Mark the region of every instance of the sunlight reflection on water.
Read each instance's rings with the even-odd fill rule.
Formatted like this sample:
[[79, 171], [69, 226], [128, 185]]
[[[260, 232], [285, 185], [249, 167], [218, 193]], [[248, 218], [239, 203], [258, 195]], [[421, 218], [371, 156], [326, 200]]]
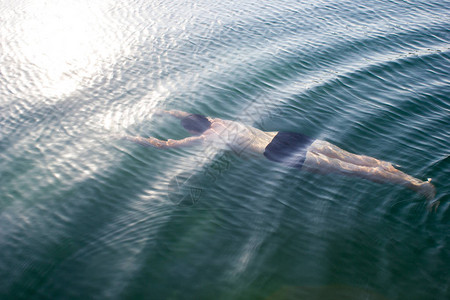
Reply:
[[97, 73], [101, 71], [105, 63], [111, 64], [118, 56], [123, 55], [126, 51], [127, 44], [121, 41], [120, 29], [111, 17], [109, 10], [113, 1], [108, 0], [96, 1], [60, 1], [53, 0], [49, 1], [26, 1], [21, 10], [14, 11], [14, 17], [10, 17], [8, 27], [12, 43], [4, 45], [15, 55], [16, 67], [20, 69], [34, 80], [35, 87], [44, 97], [57, 97], [69, 94], [88, 81]]

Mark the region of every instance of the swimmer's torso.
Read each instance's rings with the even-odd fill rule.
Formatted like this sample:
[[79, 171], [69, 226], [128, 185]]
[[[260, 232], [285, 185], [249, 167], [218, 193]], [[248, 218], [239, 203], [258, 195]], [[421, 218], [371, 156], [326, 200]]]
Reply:
[[237, 122], [219, 119], [210, 119], [211, 123], [211, 128], [204, 132], [205, 139], [205, 143], [209, 143], [229, 149], [243, 156], [262, 156], [267, 146], [278, 132], [265, 132], [250, 126], [245, 125]]

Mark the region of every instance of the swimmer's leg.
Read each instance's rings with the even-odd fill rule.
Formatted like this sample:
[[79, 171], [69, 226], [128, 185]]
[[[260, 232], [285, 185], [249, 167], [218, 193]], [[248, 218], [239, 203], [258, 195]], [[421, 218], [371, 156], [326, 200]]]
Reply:
[[325, 174], [332, 173], [337, 173], [349, 176], [354, 176], [370, 180], [374, 182], [383, 183], [390, 183], [402, 185], [430, 199], [434, 198], [435, 194], [435, 187], [428, 181], [422, 181], [396, 169], [393, 171], [389, 171], [380, 166], [372, 167], [353, 164], [339, 159], [330, 157], [322, 154], [308, 151], [306, 155], [306, 159], [303, 165], [302, 169], [312, 172]]
[[330, 158], [333, 158], [356, 165], [371, 167], [380, 167], [389, 171], [398, 171], [393, 167], [391, 163], [384, 161], [379, 160], [375, 158], [363, 155], [359, 155], [351, 153], [340, 148], [328, 142], [320, 140], [315, 140], [308, 149], [308, 151], [315, 153], [324, 155]]

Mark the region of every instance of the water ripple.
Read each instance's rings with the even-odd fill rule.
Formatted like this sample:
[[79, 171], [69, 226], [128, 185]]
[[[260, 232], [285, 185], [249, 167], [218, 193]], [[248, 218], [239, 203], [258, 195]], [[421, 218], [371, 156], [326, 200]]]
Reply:
[[[94, 298], [145, 298], [150, 294], [165, 298], [184, 296], [195, 298], [266, 298], [282, 285], [303, 286], [307, 283], [355, 283], [384, 293], [389, 298], [418, 298], [424, 294], [411, 294], [418, 283], [426, 282], [428, 295], [443, 296], [447, 287], [439, 265], [445, 265], [447, 241], [444, 228], [449, 218], [448, 154], [450, 135], [448, 88], [449, 84], [448, 10], [445, 1], [308, 1], [221, 1], [172, 2], [131, 0], [122, 3], [106, 0], [93, 4], [87, 1], [68, 1], [63, 7], [57, 0], [41, 3], [25, 0], [0, 3], [0, 150], [0, 242], [4, 259], [0, 264], [0, 274], [8, 274], [0, 284], [0, 292], [20, 298], [77, 298], [82, 290]], [[199, 154], [197, 149], [159, 151], [119, 141], [118, 137], [125, 134], [177, 138], [188, 136], [176, 121], [152, 116], [156, 108], [173, 108], [236, 120], [268, 130], [298, 131], [330, 141], [350, 151], [371, 155], [400, 164], [403, 170], [419, 178], [433, 177], [441, 204], [436, 214], [428, 214], [424, 200], [401, 187], [385, 186], [351, 178], [309, 174], [267, 162], [248, 160], [215, 150]], [[201, 198], [193, 205], [178, 205], [170, 198], [172, 179], [181, 174], [189, 174], [201, 187]], [[425, 262], [419, 273], [415, 261]]]

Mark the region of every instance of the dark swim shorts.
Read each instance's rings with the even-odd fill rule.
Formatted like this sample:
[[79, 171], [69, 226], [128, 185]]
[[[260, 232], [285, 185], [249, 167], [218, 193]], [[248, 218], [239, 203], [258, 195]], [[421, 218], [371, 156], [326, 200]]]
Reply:
[[301, 169], [306, 157], [307, 148], [311, 145], [314, 140], [309, 137], [299, 133], [287, 132], [279, 132], [265, 148], [264, 156], [270, 160], [288, 165], [297, 168]]

